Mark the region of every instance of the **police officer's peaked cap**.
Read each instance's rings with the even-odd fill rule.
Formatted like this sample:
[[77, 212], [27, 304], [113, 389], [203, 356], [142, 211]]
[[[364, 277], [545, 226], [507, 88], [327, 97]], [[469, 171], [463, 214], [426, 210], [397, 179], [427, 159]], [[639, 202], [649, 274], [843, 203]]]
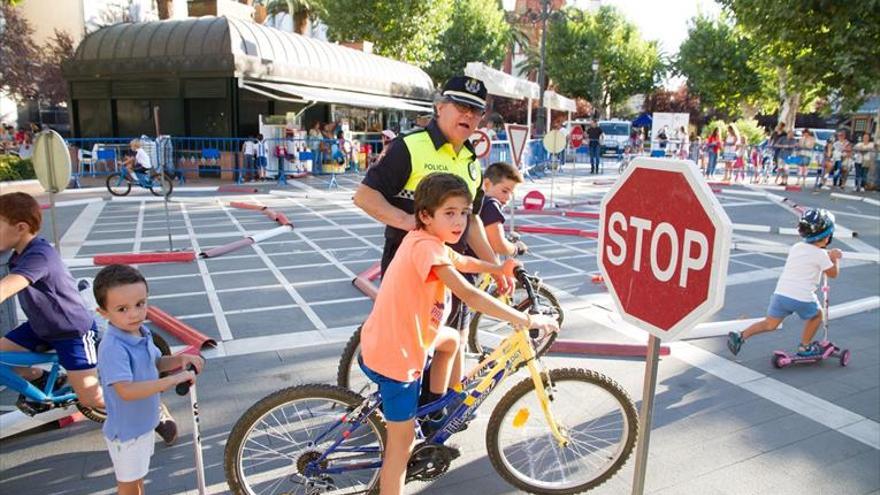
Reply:
[[478, 79], [465, 76], [456, 76], [449, 79], [442, 88], [441, 96], [446, 99], [472, 107], [481, 111], [485, 110], [487, 90], [484, 83]]

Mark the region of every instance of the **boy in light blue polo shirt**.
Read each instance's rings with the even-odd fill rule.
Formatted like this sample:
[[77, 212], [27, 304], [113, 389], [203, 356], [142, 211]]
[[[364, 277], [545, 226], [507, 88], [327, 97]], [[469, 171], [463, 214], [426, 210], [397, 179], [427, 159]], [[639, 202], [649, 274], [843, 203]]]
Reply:
[[195, 373], [186, 370], [160, 379], [158, 373], [179, 368], [185, 369], [191, 363], [199, 373], [204, 363], [200, 357], [191, 355], [163, 356], [153, 343], [150, 332], [143, 324], [146, 318], [148, 287], [143, 275], [135, 268], [124, 265], [110, 265], [101, 270], [94, 279], [94, 293], [99, 313], [109, 321], [108, 329], [99, 347], [97, 367], [107, 411], [107, 419], [102, 428], [116, 475], [119, 495], [144, 494], [143, 481], [149, 469], [149, 461], [154, 449], [153, 431], [159, 421], [159, 394], [181, 382], [195, 381]]

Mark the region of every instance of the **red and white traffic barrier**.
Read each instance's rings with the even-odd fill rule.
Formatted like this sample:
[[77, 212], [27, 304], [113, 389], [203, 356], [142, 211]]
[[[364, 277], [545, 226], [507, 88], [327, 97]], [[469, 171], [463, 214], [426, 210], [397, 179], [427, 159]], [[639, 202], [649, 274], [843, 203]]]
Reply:
[[352, 282], [355, 287], [356, 287], [367, 296], [374, 300], [378, 293], [378, 287], [372, 282], [381, 276], [381, 262], [376, 262], [369, 268], [358, 274]]
[[[552, 353], [571, 354], [583, 354], [600, 356], [623, 357], [646, 357], [648, 350], [646, 345], [632, 344], [621, 344], [589, 342], [566, 340], [557, 340], [552, 346], [549, 351]], [[668, 356], [671, 352], [669, 346], [660, 346], [660, 356]]]
[[521, 209], [516, 209], [515, 214], [533, 215], [556, 216], [579, 218], [595, 219], [599, 219], [599, 212], [584, 212], [569, 210], [543, 210]]
[[115, 264], [135, 264], [158, 263], [183, 262], [191, 262], [195, 260], [195, 253], [192, 251], [180, 251], [176, 252], [133, 253], [100, 254], [93, 257], [92, 264], [96, 266]]
[[545, 226], [535, 226], [527, 225], [525, 226], [516, 226], [515, 231], [523, 233], [548, 234], [553, 235], [564, 235], [591, 238], [598, 238], [598, 231], [588, 231], [572, 228], [549, 227]]
[[223, 245], [208, 249], [200, 253], [200, 257], [205, 258], [214, 258], [228, 253], [254, 244], [254, 240], [249, 237], [246, 237]]
[[241, 209], [246, 209], [260, 211], [267, 209], [267, 206], [244, 202], [233, 201], [229, 203], [230, 207]]
[[154, 305], [149, 305], [147, 311], [147, 318], [158, 327], [164, 331], [172, 335], [178, 340], [199, 350], [203, 350], [206, 347], [217, 347], [217, 341], [205, 335], [194, 328], [184, 323], [160, 309]]

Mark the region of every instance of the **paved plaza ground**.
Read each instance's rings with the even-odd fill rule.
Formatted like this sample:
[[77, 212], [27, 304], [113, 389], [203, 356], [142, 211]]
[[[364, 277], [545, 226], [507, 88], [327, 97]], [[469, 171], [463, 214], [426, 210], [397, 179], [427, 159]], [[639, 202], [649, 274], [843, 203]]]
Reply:
[[[261, 213], [229, 207], [231, 201], [257, 202], [283, 213], [295, 223], [293, 231], [218, 258], [187, 263], [140, 265], [150, 284], [150, 302], [221, 343], [207, 353], [207, 368], [198, 383], [209, 494], [227, 493], [222, 466], [224, 445], [232, 425], [256, 400], [280, 388], [307, 382], [334, 383], [341, 347], [369, 311], [372, 302], [350, 283], [355, 276], [379, 259], [383, 242], [382, 227], [352, 205], [351, 197], [360, 177], [340, 176], [338, 188], [327, 189], [327, 177], [313, 177], [284, 186], [260, 185], [256, 194], [223, 194], [194, 187], [177, 190], [168, 206], [145, 195], [112, 200], [102, 190], [63, 193], [58, 202], [94, 197], [106, 200], [58, 207], [58, 225], [64, 259], [89, 259], [96, 254], [168, 250], [170, 230], [172, 248], [202, 251], [277, 226]], [[750, 340], [736, 359], [727, 352], [723, 338], [683, 338], [660, 363], [646, 489], [651, 494], [880, 494], [880, 263], [843, 258], [841, 276], [831, 284], [832, 307], [851, 310], [830, 322], [832, 340], [853, 351], [851, 365], [842, 367], [835, 361], [777, 371], [770, 363], [773, 349], [794, 349], [801, 330], [801, 321], [789, 318], [781, 331]], [[876, 257], [880, 252], [880, 208], [876, 192], [865, 195], [871, 202], [833, 196], [827, 191], [783, 192], [767, 187], [723, 187], [717, 196], [735, 225], [734, 242], [767, 246], [767, 250], [731, 251], [725, 306], [700, 330], [741, 328], [737, 320], [762, 316], [786, 257], [778, 248], [797, 242], [796, 236], [778, 231], [796, 225], [796, 217], [766, 194], [780, 194], [799, 204], [827, 208], [835, 212], [842, 234], [833, 243], [845, 251]], [[114, 494], [112, 467], [98, 426], [88, 420], [57, 430], [46, 429], [0, 440], [0, 494]], [[522, 258], [530, 272], [537, 272], [559, 295], [566, 313], [563, 339], [626, 343], [644, 341], [646, 336], [621, 322], [605, 287], [590, 280], [597, 268], [595, 239], [544, 235], [524, 235], [531, 252]], [[496, 474], [486, 456], [485, 427], [500, 391], [488, 400], [473, 426], [458, 439], [464, 453], [445, 476], [431, 484], [410, 484], [407, 493], [500, 495], [519, 493]], [[196, 494], [188, 399], [164, 394], [181, 427], [181, 438], [172, 448], [157, 444], [147, 483], [148, 494]], [[580, 367], [599, 371], [619, 382], [637, 402], [641, 400], [644, 360], [554, 354], [544, 360], [549, 367]], [[600, 200], [617, 176], [616, 169], [591, 177], [579, 165], [573, 183], [567, 169], [555, 179], [554, 199], [558, 202]], [[597, 230], [597, 221], [578, 218], [516, 215], [515, 223]], [[593, 493], [629, 494], [634, 463], [631, 459], [620, 473]], [[551, 179], [546, 177], [522, 184], [517, 195], [536, 189], [551, 197]], [[72, 268], [75, 278], [92, 278], [99, 268]], [[15, 398], [7, 392], [0, 395], [3, 404], [11, 404]], [[770, 232], [759, 232], [748, 225], [770, 226]], [[597, 211], [597, 205], [586, 205], [580, 211]], [[168, 334], [164, 336], [174, 346], [181, 344]], [[51, 239], [49, 221], [42, 232]]]

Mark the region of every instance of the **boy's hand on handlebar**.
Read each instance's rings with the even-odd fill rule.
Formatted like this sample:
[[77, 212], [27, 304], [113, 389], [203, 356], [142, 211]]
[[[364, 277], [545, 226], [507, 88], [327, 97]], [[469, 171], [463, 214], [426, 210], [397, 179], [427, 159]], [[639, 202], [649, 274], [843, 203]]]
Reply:
[[526, 254], [528, 251], [528, 246], [523, 242], [518, 240], [514, 243], [516, 247], [516, 251], [515, 255], [520, 256]]
[[522, 263], [517, 260], [513, 258], [507, 258], [501, 266], [503, 276], [510, 279], [514, 279], [514, 272], [515, 268], [522, 266]]
[[177, 373], [169, 376], [173, 379], [173, 385], [186, 382], [194, 383], [196, 379], [196, 374], [192, 371], [182, 371]]
[[842, 258], [842, 251], [838, 248], [833, 248], [828, 253], [831, 260], [834, 261], [838, 260]]
[[195, 369], [196, 375], [201, 373], [205, 363], [205, 361], [202, 357], [189, 354], [180, 354], [180, 364], [183, 369], [186, 370], [188, 369], [188, 365], [192, 365]]
[[531, 314], [531, 321], [532, 323], [531, 328], [540, 330], [544, 333], [551, 332], [559, 332], [559, 326], [557, 320], [553, 317], [549, 315], [537, 314]]

